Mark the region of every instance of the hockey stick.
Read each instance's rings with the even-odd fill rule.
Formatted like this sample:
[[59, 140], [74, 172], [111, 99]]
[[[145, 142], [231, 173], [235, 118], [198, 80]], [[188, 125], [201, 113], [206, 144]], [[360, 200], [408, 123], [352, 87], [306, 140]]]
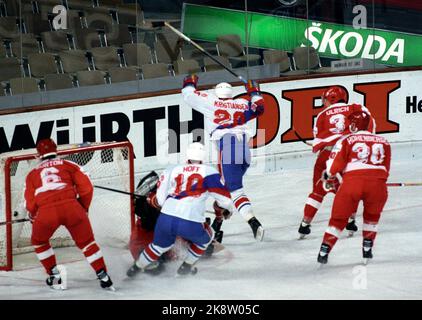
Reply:
[[397, 187], [414, 186], [422, 186], [422, 183], [387, 183], [387, 186], [390, 187]]
[[141, 197], [141, 196], [135, 193], [128, 192], [116, 189], [106, 187], [95, 185], [93, 186], [100, 189], [102, 189], [118, 193], [129, 195], [137, 198]]
[[172, 26], [167, 22], [161, 21], [155, 21], [157, 22], [152, 22], [152, 26], [155, 27], [159, 27], [166, 26], [180, 37], [197, 48], [199, 50], [206, 55], [215, 62], [221, 66], [234, 76], [241, 80], [243, 83], [247, 84], [247, 80], [246, 80], [241, 76], [235, 73], [235, 72], [219, 61], [214, 57], [198, 44], [185, 35], [181, 32]]
[[312, 147], [312, 144], [308, 142], [299, 135], [294, 127], [292, 128], [294, 133], [300, 141], [306, 144], [307, 145]]
[[6, 225], [8, 224], [12, 224], [26, 222], [31, 220], [27, 218], [22, 218], [24, 219], [11, 220], [13, 221], [0, 222], [0, 226]]

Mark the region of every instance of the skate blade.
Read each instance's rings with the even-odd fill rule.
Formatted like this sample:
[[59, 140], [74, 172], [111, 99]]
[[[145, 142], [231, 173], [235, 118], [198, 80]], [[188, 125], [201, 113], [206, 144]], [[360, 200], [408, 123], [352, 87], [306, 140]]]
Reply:
[[113, 293], [111, 292], [116, 292], [116, 290], [114, 286], [109, 286], [111, 287], [103, 288], [101, 289], [105, 290], [107, 292]]
[[348, 237], [353, 237], [355, 232], [353, 231], [349, 231], [348, 233]]
[[371, 259], [369, 258], [363, 258], [363, 263], [364, 265], [368, 265], [368, 263], [369, 263]]
[[265, 232], [263, 228], [261, 227], [260, 226], [257, 230], [256, 238], [255, 236], [256, 241], [260, 242], [263, 241], [264, 236]]
[[306, 238], [306, 235], [304, 234], [300, 234], [299, 238], [298, 239], [298, 240], [302, 240]]
[[63, 285], [53, 285], [49, 287], [53, 290], [59, 291], [62, 291], [67, 289], [67, 287]]

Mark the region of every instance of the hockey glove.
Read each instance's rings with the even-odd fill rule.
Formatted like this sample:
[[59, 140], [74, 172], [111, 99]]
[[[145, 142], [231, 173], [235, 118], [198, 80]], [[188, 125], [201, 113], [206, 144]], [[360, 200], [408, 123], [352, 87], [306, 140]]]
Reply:
[[34, 214], [34, 215], [29, 212], [28, 213], [28, 218], [31, 224], [33, 224], [33, 222], [34, 222], [36, 218], [36, 214]]
[[249, 81], [245, 84], [245, 88], [247, 92], [251, 97], [255, 95], [260, 95], [260, 90], [259, 85], [256, 81], [252, 80], [247, 80]]
[[219, 206], [215, 200], [213, 206], [215, 213], [217, 219], [222, 220], [226, 220], [230, 218], [232, 214], [230, 211]]
[[324, 170], [321, 177], [323, 189], [327, 192], [331, 192], [336, 193], [340, 184], [340, 183], [337, 177], [335, 176], [329, 176], [325, 169]]
[[193, 74], [185, 77], [183, 81], [183, 88], [185, 88], [187, 86], [193, 86], [196, 90], [198, 79], [199, 79], [197, 75]]

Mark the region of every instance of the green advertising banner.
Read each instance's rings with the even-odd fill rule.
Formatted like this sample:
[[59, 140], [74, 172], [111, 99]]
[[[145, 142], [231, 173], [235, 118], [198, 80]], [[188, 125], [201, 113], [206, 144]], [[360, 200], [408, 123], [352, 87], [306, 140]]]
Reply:
[[[278, 49], [288, 51], [296, 47], [310, 45], [317, 49], [320, 56], [339, 59], [358, 58], [371, 59], [377, 63], [395, 66], [422, 66], [422, 36], [411, 34], [369, 28], [365, 29], [356, 29], [351, 26], [257, 13], [240, 11], [189, 4], [184, 5], [183, 32], [193, 39], [210, 41], [215, 42], [218, 35], [235, 33], [241, 37], [243, 43], [246, 43], [245, 38], [246, 30], [249, 35], [249, 47]], [[244, 29], [247, 23], [248, 30]]]

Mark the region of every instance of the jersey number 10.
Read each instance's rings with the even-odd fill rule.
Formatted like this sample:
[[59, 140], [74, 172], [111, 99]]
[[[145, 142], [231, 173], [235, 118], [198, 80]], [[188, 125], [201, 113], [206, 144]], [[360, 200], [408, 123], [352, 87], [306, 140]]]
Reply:
[[176, 183], [176, 187], [174, 192], [177, 196], [183, 192], [187, 192], [185, 193], [190, 196], [194, 195], [198, 193], [200, 194], [203, 186], [203, 179], [202, 175], [196, 173], [188, 176], [188, 177], [185, 182], [185, 175], [183, 174], [179, 174], [175, 179]]

